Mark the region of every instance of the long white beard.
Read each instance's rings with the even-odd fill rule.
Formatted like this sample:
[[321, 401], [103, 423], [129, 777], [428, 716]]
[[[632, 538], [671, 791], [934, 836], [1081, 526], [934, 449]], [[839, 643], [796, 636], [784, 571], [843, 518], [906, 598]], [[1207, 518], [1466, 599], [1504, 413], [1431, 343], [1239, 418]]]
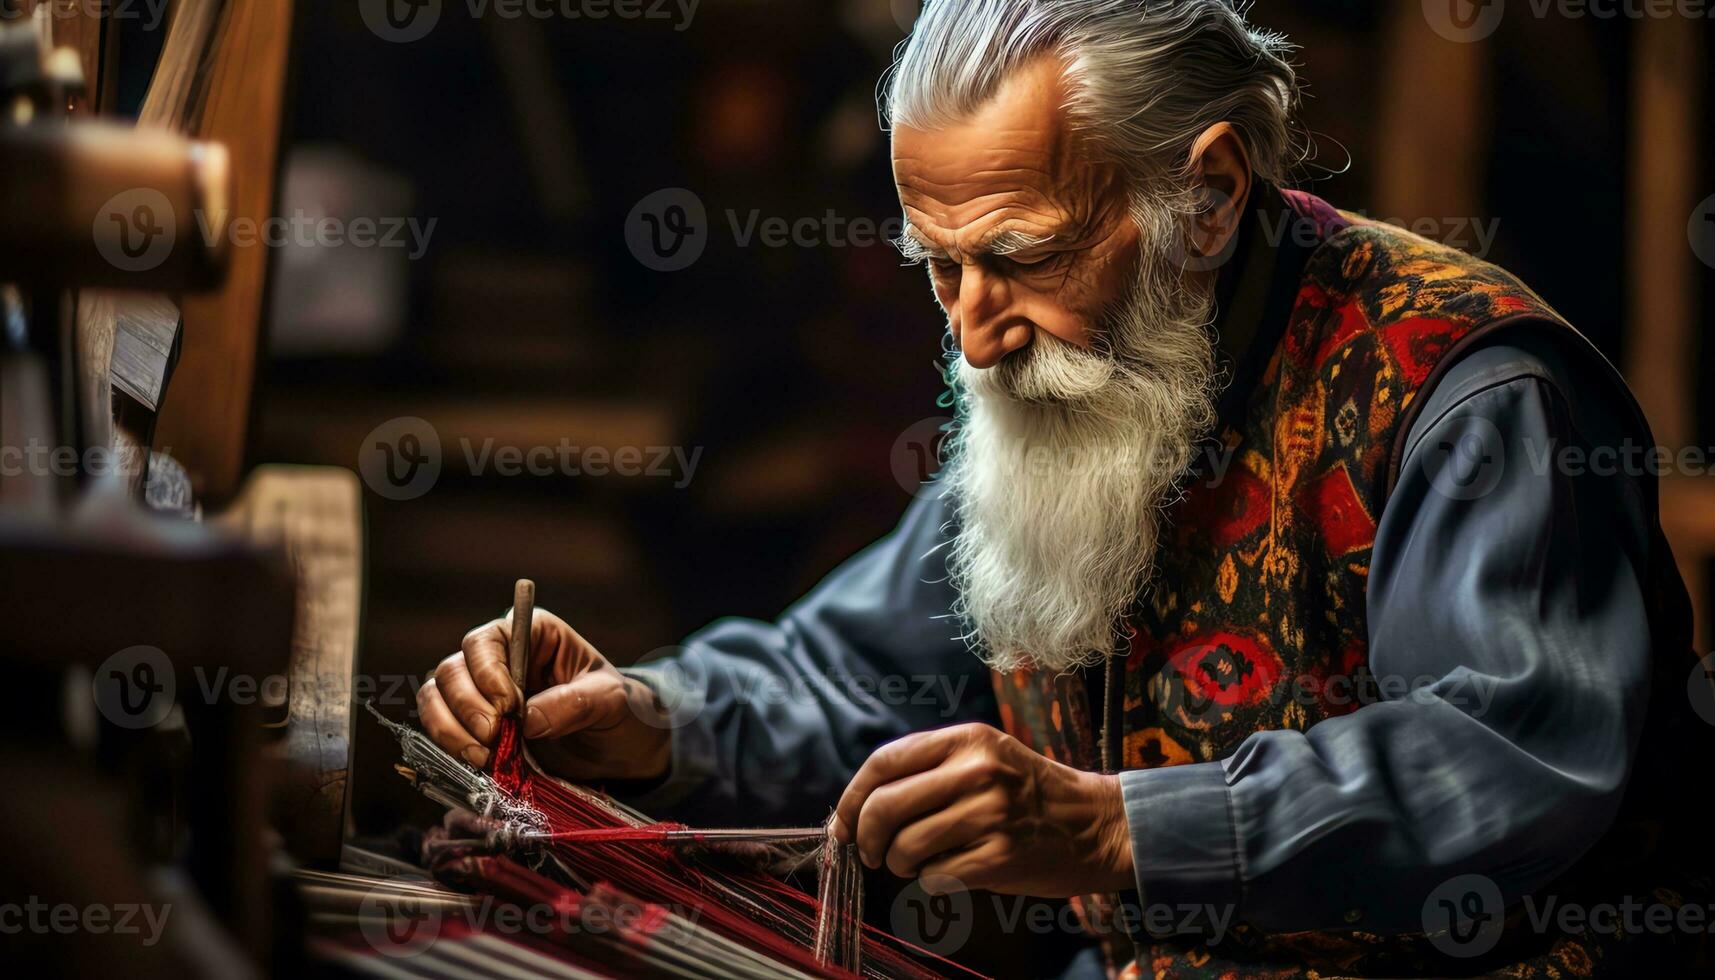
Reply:
[[1056, 672], [1097, 661], [1114, 650], [1120, 618], [1144, 586], [1153, 567], [1162, 509], [1175, 498], [1179, 476], [1190, 463], [1198, 441], [1214, 424], [1213, 292], [1186, 283], [1169, 245], [1179, 228], [1170, 215], [1139, 213], [1145, 250], [1134, 291], [1108, 318], [1096, 350], [1086, 350], [1038, 331], [1032, 344], [988, 370], [974, 369], [960, 357], [952, 380], [963, 414], [944, 476], [960, 525], [948, 558], [968, 643], [992, 667], [1003, 672], [1029, 666]]

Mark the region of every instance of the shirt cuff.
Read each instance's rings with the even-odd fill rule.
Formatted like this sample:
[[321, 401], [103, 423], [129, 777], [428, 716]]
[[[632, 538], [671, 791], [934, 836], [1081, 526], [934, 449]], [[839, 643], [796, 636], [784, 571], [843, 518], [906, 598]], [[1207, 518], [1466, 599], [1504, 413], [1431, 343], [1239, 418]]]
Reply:
[[[1135, 875], [1144, 909], [1194, 909], [1230, 917], [1236, 914], [1241, 891], [1236, 830], [1224, 770], [1219, 761], [1121, 772], [1119, 777], [1132, 846]], [[1145, 922], [1165, 920], [1145, 915]]]
[[670, 755], [668, 769], [664, 777], [639, 784], [609, 784], [603, 788], [615, 799], [649, 816], [667, 813], [687, 800], [716, 774], [716, 754], [712, 735], [696, 722], [706, 705], [703, 691], [685, 678], [683, 669], [662, 670], [645, 667], [619, 667], [620, 674], [640, 681], [653, 691], [667, 712], [667, 724], [670, 729]]

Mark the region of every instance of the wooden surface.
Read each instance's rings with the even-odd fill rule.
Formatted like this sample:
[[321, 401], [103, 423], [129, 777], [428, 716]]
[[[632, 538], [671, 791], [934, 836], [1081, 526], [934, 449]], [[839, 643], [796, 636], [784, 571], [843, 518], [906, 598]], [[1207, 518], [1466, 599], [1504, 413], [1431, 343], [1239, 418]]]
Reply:
[[288, 672], [289, 680], [283, 739], [270, 746], [290, 767], [282, 782], [280, 828], [297, 859], [330, 866], [337, 861], [345, 830], [351, 749], [351, 708], [363, 593], [363, 526], [361, 492], [355, 473], [337, 468], [268, 465], [254, 470], [231, 508], [213, 520], [255, 543], [283, 548], [296, 581], [296, 610]]
[[147, 408], [156, 409], [162, 396], [180, 317], [177, 305], [165, 296], [143, 294], [122, 298], [115, 306], [111, 374], [113, 386]]
[[[155, 446], [166, 447], [184, 464], [200, 494], [217, 507], [236, 493], [243, 468], [256, 361], [258, 355], [269, 248], [258, 244], [231, 250], [227, 279], [219, 290], [183, 298], [184, 335], [181, 356], [158, 419]], [[229, 6], [219, 29], [216, 55], [207, 79], [207, 96], [192, 132], [195, 137], [222, 141], [230, 151], [233, 176], [231, 220], [260, 223], [273, 214], [281, 135], [280, 130], [293, 7], [291, 0], [246, 0]]]
[[[210, 676], [266, 678], [287, 666], [292, 586], [277, 561], [247, 545], [195, 523], [147, 518], [120, 497], [87, 501], [75, 525], [55, 527], [36, 522], [15, 524], [0, 516], [0, 582], [5, 582], [8, 610], [53, 610], [51, 615], [18, 615], [8, 620], [8, 663], [58, 669], [77, 663], [95, 670], [116, 653], [145, 642], [168, 656], [186, 726], [200, 734], [185, 784], [184, 815], [191, 828], [185, 862], [206, 904], [249, 955], [263, 956], [274, 926], [261, 812], [265, 783], [252, 751], [261, 734], [248, 698], [198, 695]], [[64, 847], [97, 847], [99, 842], [68, 838], [56, 844], [30, 843], [50, 853]]]

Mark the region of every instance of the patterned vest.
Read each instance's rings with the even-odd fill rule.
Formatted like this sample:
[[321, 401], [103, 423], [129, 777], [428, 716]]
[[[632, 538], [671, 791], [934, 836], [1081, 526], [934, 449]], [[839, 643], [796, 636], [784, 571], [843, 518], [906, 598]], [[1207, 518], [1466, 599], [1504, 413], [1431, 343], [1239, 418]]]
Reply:
[[[1051, 759], [1084, 769], [1138, 769], [1217, 760], [1230, 756], [1249, 735], [1262, 730], [1301, 729], [1357, 708], [1367, 676], [1366, 584], [1377, 524], [1400, 466], [1401, 442], [1442, 367], [1464, 346], [1499, 326], [1527, 320], [1571, 331], [1548, 305], [1514, 277], [1496, 267], [1393, 227], [1345, 215], [1310, 195], [1282, 192], [1290, 208], [1316, 231], [1287, 323], [1259, 379], [1217, 436], [1230, 461], [1222, 479], [1191, 478], [1167, 517], [1153, 582], [1128, 617], [1130, 640], [1122, 677], [1107, 685], [1108, 717], [1119, 725], [1104, 760], [1099, 743], [1104, 707], [1079, 676], [1022, 672], [994, 678], [1007, 731]], [[1390, 941], [1360, 933], [1264, 936], [1239, 930], [1245, 955], [1227, 962], [1219, 950], [1167, 942], [1137, 949], [1146, 974], [1213, 977], [1244, 963], [1321, 964], [1324, 971], [1352, 972]], [[1093, 895], [1077, 905], [1123, 964], [1133, 947], [1106, 922], [1110, 899]], [[1411, 958], [1382, 960], [1406, 973]], [[1298, 968], [1268, 975], [1301, 975]]]

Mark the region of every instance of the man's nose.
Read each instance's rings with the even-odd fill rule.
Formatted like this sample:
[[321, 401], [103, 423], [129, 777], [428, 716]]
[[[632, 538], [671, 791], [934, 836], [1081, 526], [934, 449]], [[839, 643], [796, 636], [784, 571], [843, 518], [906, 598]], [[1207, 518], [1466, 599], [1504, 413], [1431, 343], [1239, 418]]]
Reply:
[[967, 264], [962, 271], [959, 296], [959, 327], [957, 340], [964, 357], [971, 366], [980, 369], [992, 367], [1009, 354], [1027, 345], [1031, 341], [1032, 329], [1028, 321], [1014, 314], [1007, 285], [1003, 278], [991, 274], [974, 264]]

